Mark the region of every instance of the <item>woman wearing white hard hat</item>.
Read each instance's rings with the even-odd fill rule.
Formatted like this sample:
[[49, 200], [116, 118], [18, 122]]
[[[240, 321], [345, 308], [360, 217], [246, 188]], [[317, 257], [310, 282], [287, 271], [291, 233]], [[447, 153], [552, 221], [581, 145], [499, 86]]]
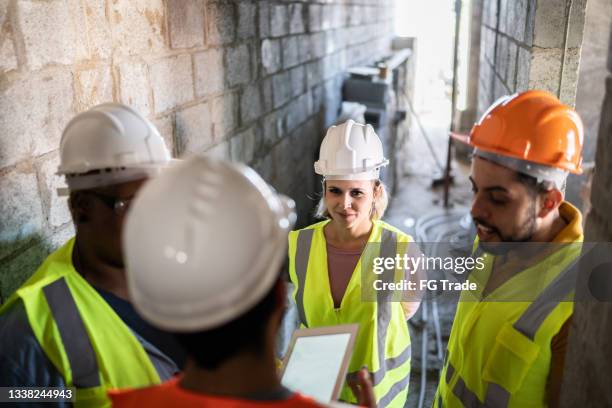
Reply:
[[[406, 248], [412, 238], [381, 220], [389, 200], [384, 186], [379, 178], [380, 168], [389, 164], [383, 153], [382, 143], [371, 126], [358, 124], [350, 120], [328, 130], [321, 146], [319, 159], [314, 165], [316, 173], [323, 176], [323, 196], [318, 209], [318, 215], [327, 219], [300, 230], [291, 232], [289, 236], [289, 262], [290, 278], [295, 286], [294, 295], [301, 324], [306, 327], [313, 327], [352, 323], [359, 323], [359, 331], [349, 369], [348, 383], [351, 384], [351, 375], [366, 365], [371, 374], [378, 407], [403, 407], [406, 401], [410, 369], [410, 338], [406, 321], [407, 316], [399, 302], [392, 302], [382, 293], [376, 293], [369, 302], [363, 290], [364, 278], [372, 276], [372, 270], [364, 270], [370, 263], [366, 254], [375, 251], [377, 256], [394, 257], [400, 247]], [[351, 402], [355, 401], [349, 386], [345, 386], [340, 399]]]

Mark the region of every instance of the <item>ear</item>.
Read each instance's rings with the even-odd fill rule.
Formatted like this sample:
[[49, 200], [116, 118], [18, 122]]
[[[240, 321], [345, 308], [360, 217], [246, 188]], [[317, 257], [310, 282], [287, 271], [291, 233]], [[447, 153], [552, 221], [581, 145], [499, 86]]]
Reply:
[[381, 193], [382, 185], [381, 187], [381, 182], [377, 180], [378, 181], [374, 181], [374, 186], [373, 195], [375, 199], [379, 197]]
[[547, 216], [550, 212], [555, 211], [560, 205], [563, 202], [564, 198], [563, 194], [557, 189], [554, 188], [542, 194], [540, 200], [540, 205], [538, 215], [539, 217], [543, 217]]
[[77, 191], [70, 194], [68, 202], [70, 211], [72, 215], [73, 220], [76, 225], [81, 224], [89, 222], [90, 219], [89, 214], [91, 207], [91, 203], [90, 199], [86, 195], [82, 193]]

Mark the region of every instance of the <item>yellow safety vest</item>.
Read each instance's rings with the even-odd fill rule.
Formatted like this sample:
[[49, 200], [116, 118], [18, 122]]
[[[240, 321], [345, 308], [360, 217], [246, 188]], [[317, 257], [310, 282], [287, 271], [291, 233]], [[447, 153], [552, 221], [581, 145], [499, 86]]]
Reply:
[[[468, 279], [477, 284], [477, 291], [461, 293], [436, 396], [433, 405], [437, 407], [546, 407], [546, 386], [551, 364], [551, 341], [573, 312], [573, 296], [577, 275], [577, 261], [581, 251], [581, 237], [578, 242], [561, 247], [535, 265], [520, 272], [482, 299], [482, 292], [488, 282], [495, 258], [485, 253], [485, 266], [481, 271], [473, 270]], [[517, 299], [526, 301], [515, 302], [506, 299]]]
[[[297, 306], [302, 327], [315, 327], [355, 323], [360, 324], [349, 369], [349, 377], [355, 375], [363, 366], [367, 366], [373, 378], [375, 396], [379, 407], [403, 407], [407, 397], [410, 372], [411, 350], [409, 333], [403, 309], [399, 302], [392, 302], [388, 295], [383, 293], [377, 294], [377, 301], [362, 301], [362, 263], [369, 265], [362, 254], [352, 275], [339, 308], [334, 307], [329, 281], [326, 245], [323, 228], [329, 221], [324, 221], [289, 234], [289, 264], [290, 276], [295, 288], [293, 295]], [[373, 228], [367, 243], [380, 246], [380, 256], [393, 257], [398, 253], [398, 243], [405, 248], [412, 239], [401, 231], [381, 221], [373, 221]], [[349, 387], [345, 384], [340, 399], [354, 403], [355, 399]]]
[[160, 383], [159, 375], [141, 344], [128, 327], [91, 285], [86, 282], [74, 268], [72, 262], [74, 238], [50, 255], [36, 272], [14, 293], [0, 309], [1, 315], [17, 301], [22, 300], [32, 330], [44, 352], [63, 377], [67, 387], [76, 387], [76, 406], [85, 407], [111, 406], [106, 390], [113, 388], [140, 387]]

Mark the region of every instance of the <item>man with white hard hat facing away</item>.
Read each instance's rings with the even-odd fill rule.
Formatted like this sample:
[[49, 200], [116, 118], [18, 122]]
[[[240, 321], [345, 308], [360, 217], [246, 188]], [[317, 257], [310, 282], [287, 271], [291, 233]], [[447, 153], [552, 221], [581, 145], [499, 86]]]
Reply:
[[[129, 291], [137, 311], [153, 325], [173, 333], [186, 350], [188, 360], [183, 375], [161, 385], [141, 389], [111, 392], [111, 399], [116, 407], [284, 407], [318, 407], [322, 405], [307, 397], [290, 391], [280, 384], [275, 357], [275, 341], [285, 307], [285, 284], [281, 277], [281, 269], [286, 247], [287, 235], [295, 221], [294, 202], [279, 195], [250, 167], [207, 157], [194, 157], [176, 166], [146, 185], [135, 201], [127, 220], [124, 238]], [[373, 396], [367, 373], [363, 371], [361, 403], [372, 406]]]
[[448, 345], [448, 350], [434, 403], [435, 407], [558, 407], [569, 328], [573, 309], [573, 293], [577, 277], [575, 263], [581, 252], [583, 236], [581, 212], [564, 200], [564, 187], [568, 172], [581, 173], [583, 126], [578, 114], [549, 93], [541, 91], [528, 91], [503, 97], [490, 107], [465, 140], [475, 148], [470, 178], [474, 192], [471, 214], [477, 228], [478, 236], [475, 244], [484, 259], [484, 268], [473, 270], [468, 279], [477, 284], [477, 291], [464, 291], [459, 301]]
[[69, 194], [68, 202], [76, 232], [75, 236], [48, 257], [40, 267], [0, 308], [0, 386], [57, 387], [75, 387], [76, 405], [108, 406], [107, 388], [136, 387], [158, 383], [174, 375], [184, 360], [183, 351], [171, 336], [149, 325], [136, 314], [130, 302], [126, 286], [121, 238], [125, 214], [133, 198], [147, 179], [157, 175], [172, 159], [156, 127], [130, 107], [115, 103], [99, 105], [79, 114], [68, 123], [61, 138], [59, 174], [64, 176], [68, 187], [61, 192]]

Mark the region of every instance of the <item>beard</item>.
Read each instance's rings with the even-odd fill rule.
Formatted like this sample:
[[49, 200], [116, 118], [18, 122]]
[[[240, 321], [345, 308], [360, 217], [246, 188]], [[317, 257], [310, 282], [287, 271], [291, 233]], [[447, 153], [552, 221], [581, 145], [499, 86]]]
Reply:
[[477, 217], [473, 217], [473, 221], [477, 225], [479, 224], [487, 228], [489, 228], [499, 237], [501, 242], [486, 242], [479, 240], [479, 246], [483, 251], [492, 255], [504, 255], [513, 249], [517, 249], [519, 245], [513, 245], [516, 243], [527, 242], [531, 240], [535, 232], [536, 226], [536, 213], [535, 215], [536, 203], [534, 199], [527, 210], [527, 216], [524, 222], [516, 228], [514, 230], [511, 234], [504, 234], [496, 227], [485, 222]]

